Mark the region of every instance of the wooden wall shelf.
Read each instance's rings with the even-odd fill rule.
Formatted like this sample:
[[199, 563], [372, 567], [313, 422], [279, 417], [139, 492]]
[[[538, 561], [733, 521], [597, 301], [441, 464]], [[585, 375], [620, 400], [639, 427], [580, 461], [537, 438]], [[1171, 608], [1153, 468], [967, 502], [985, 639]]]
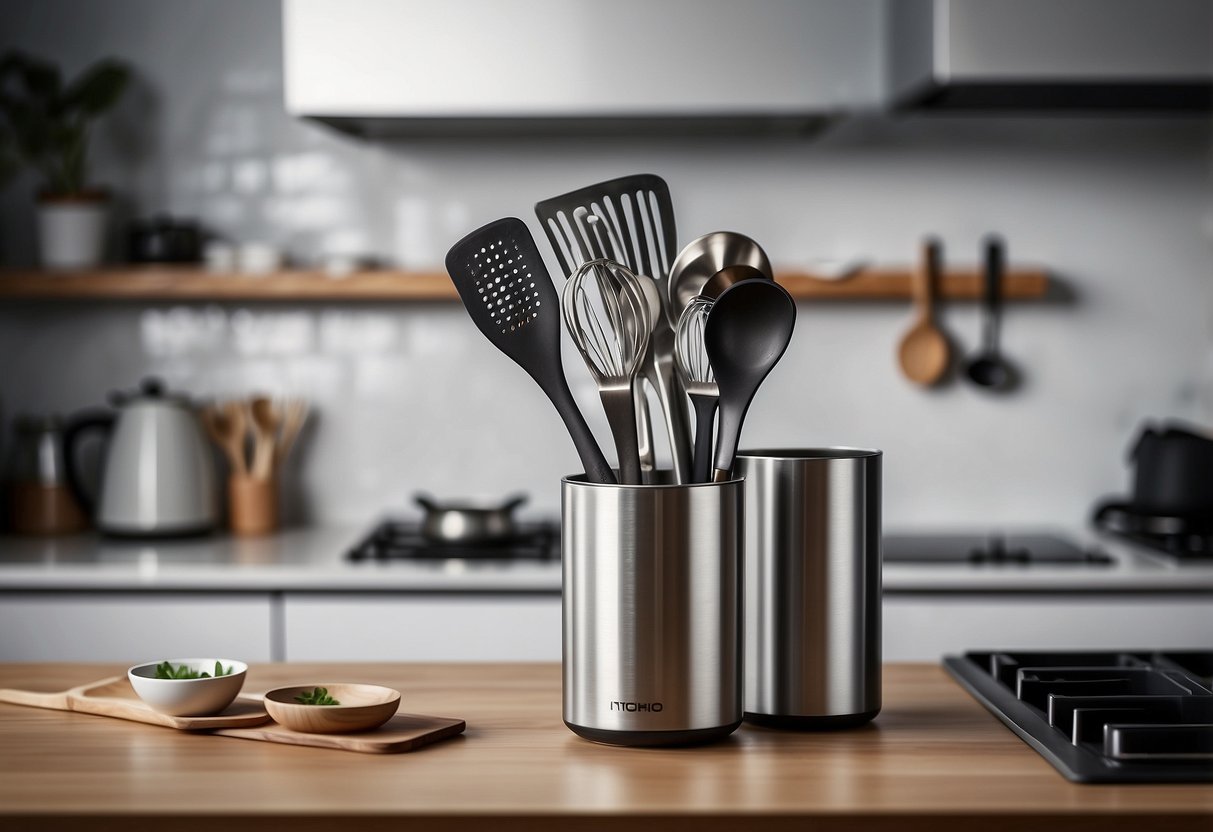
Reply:
[[[454, 301], [458, 296], [448, 276], [444, 272], [363, 271], [339, 278], [318, 271], [290, 270], [262, 276], [210, 273], [196, 267], [147, 266], [113, 268], [86, 272], [0, 271], [0, 300], [82, 301], [86, 300], [196, 302], [255, 301], [264, 302], [348, 302], [371, 301], [408, 302]], [[909, 300], [911, 272], [905, 268], [872, 268], [837, 281], [794, 270], [781, 270], [776, 277], [797, 299], [812, 301]], [[1014, 269], [1004, 275], [1004, 297], [1009, 300], [1041, 299], [1048, 292], [1049, 278], [1044, 269]], [[943, 299], [976, 300], [982, 295], [982, 276], [976, 269], [953, 269], [942, 275], [938, 292]]]
[[82, 272], [0, 271], [0, 299], [173, 301], [192, 302], [257, 301], [307, 302], [324, 301], [446, 301], [458, 299], [448, 275], [440, 272], [411, 273], [383, 270], [357, 272], [340, 278], [316, 271], [290, 270], [264, 275], [212, 273], [197, 267], [148, 266], [119, 268]]

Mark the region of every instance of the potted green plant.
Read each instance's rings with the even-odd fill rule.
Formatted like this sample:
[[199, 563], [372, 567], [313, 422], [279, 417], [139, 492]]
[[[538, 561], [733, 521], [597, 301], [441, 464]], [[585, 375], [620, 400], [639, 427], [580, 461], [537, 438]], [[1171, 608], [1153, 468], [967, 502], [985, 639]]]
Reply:
[[43, 267], [59, 269], [87, 268], [99, 264], [103, 257], [109, 198], [105, 189], [91, 185], [88, 176], [88, 144], [92, 123], [118, 103], [129, 82], [130, 70], [125, 64], [111, 58], [97, 62], [65, 85], [55, 64], [18, 52], [10, 52], [0, 59], [0, 112], [17, 161], [38, 171], [44, 181], [38, 196], [39, 250]]

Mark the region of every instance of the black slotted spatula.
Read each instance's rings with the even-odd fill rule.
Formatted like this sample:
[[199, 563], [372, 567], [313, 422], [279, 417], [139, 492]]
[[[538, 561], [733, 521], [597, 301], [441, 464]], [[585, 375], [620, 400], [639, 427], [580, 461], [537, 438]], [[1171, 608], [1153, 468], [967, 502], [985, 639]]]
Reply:
[[[554, 251], [561, 270], [569, 278], [584, 261], [603, 257], [623, 263], [634, 273], [652, 278], [664, 305], [668, 292], [669, 270], [678, 250], [673, 204], [667, 183], [655, 174], [635, 174], [602, 182], [538, 202], [534, 210]], [[656, 392], [663, 410], [676, 482], [691, 482], [692, 462], [690, 425], [685, 403], [687, 395], [674, 369], [674, 341], [673, 324], [678, 316], [667, 309], [656, 319], [649, 350], [640, 372]], [[578, 211], [584, 211], [604, 227], [601, 238], [590, 233], [586, 224], [578, 221]], [[647, 406], [647, 398], [638, 395], [638, 407]]]
[[570, 393], [560, 357], [560, 299], [530, 231], [520, 218], [506, 217], [490, 223], [468, 234], [448, 250], [446, 267], [470, 317], [487, 339], [531, 375], [559, 412], [571, 436], [590, 482], [613, 483], [618, 481]]
[[[635, 273], [649, 276], [664, 286], [673, 258], [677, 254], [675, 220], [669, 189], [664, 180], [654, 174], [635, 174], [592, 185], [536, 203], [536, 213], [567, 278], [586, 260], [603, 257], [621, 262]], [[580, 207], [608, 223], [621, 251], [594, 252], [594, 243], [581, 237], [574, 217]]]

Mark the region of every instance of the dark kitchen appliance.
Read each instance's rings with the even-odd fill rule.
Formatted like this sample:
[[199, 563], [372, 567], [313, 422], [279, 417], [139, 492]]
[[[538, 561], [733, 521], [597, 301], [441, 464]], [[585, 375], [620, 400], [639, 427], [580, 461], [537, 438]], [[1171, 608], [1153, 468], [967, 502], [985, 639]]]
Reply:
[[1106, 566], [1113, 563], [1112, 559], [1100, 551], [1085, 549], [1062, 537], [1045, 534], [1004, 535], [993, 533], [988, 535], [970, 534], [895, 534], [884, 536], [884, 562], [890, 564], [1003, 566], [1024, 567], [1047, 564], [1082, 564], [1096, 566]]
[[1159, 514], [1213, 514], [1213, 438], [1193, 432], [1175, 423], [1168, 423], [1160, 429], [1148, 424], [1134, 444], [1130, 454], [1134, 467], [1133, 504], [1142, 511]]
[[1195, 432], [1175, 423], [1168, 423], [1160, 427], [1147, 424], [1130, 449], [1129, 458], [1133, 468], [1133, 493], [1130, 499], [1104, 501], [1094, 510], [1092, 522], [1097, 528], [1139, 543], [1180, 560], [1206, 560], [1213, 557], [1213, 437]]
[[943, 666], [968, 691], [1068, 779], [1084, 783], [1156, 783], [1213, 782], [1213, 651], [1130, 651], [1052, 652], [980, 651], [945, 657]]
[[531, 561], [558, 562], [560, 557], [559, 541], [560, 529], [557, 522], [514, 523], [514, 534], [495, 539], [490, 542], [444, 542], [435, 540], [424, 533], [422, 523], [388, 519], [379, 523], [367, 535], [348, 551], [347, 558], [355, 562], [384, 562], [401, 560], [436, 561], [459, 559], [479, 561]]

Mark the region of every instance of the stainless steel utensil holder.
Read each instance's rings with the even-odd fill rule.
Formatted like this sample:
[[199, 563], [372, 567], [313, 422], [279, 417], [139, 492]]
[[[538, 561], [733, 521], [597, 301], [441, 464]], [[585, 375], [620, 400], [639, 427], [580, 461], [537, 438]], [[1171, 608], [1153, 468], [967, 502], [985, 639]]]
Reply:
[[725, 737], [739, 727], [742, 718], [741, 659], [741, 559], [744, 529], [743, 481], [686, 485], [612, 485], [588, 483], [582, 475], [562, 480], [563, 642], [563, 712], [565, 724], [578, 735], [597, 742], [619, 745], [672, 745], [702, 743]]
[[746, 450], [737, 455], [736, 474], [745, 478], [747, 528], [745, 554], [745, 720], [773, 727], [809, 729], [843, 728], [864, 724], [876, 716], [881, 706], [881, 451], [845, 448]]

